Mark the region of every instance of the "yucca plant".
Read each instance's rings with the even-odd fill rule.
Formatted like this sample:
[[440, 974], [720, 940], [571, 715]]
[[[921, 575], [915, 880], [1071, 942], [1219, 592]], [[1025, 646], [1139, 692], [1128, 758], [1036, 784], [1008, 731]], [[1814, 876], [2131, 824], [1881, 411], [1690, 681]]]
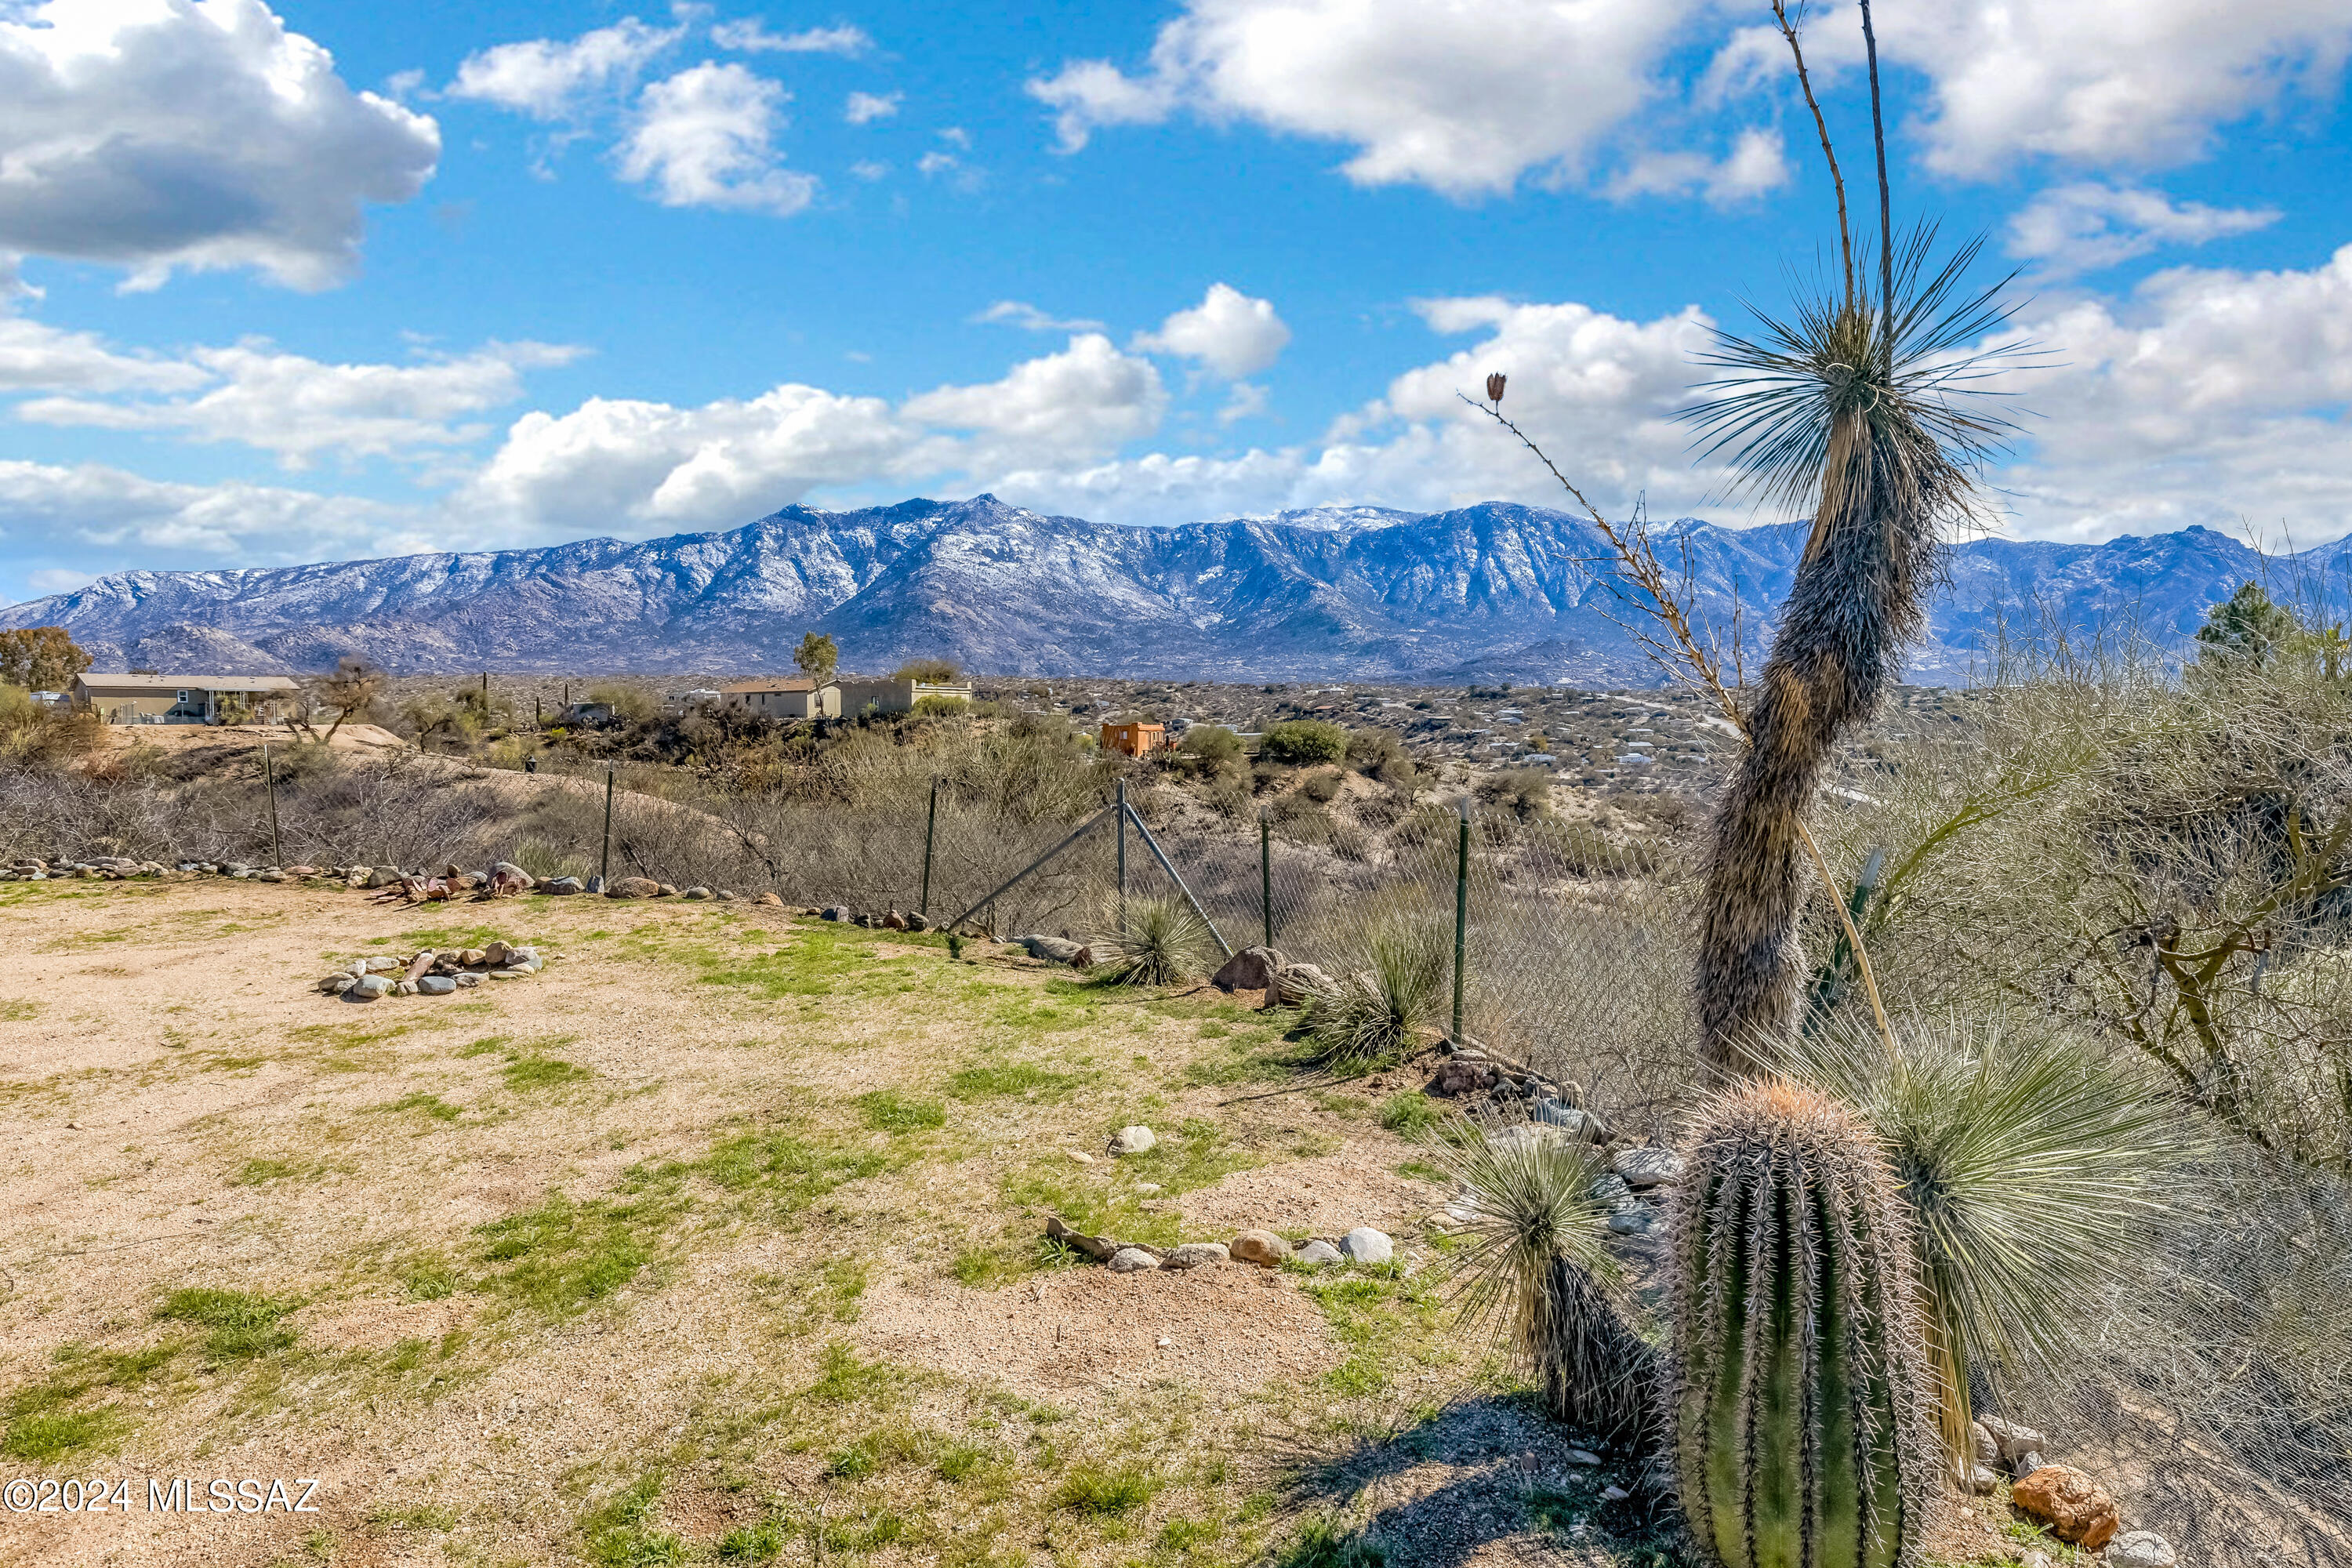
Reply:
[[1112, 910], [1087, 943], [1094, 955], [1093, 976], [1117, 984], [1173, 986], [1199, 974], [1211, 950], [1212, 935], [1200, 916], [1181, 898], [1129, 897]]
[[1435, 1020], [1447, 979], [1449, 956], [1426, 921], [1394, 917], [1376, 922], [1362, 938], [1363, 966], [1308, 1000], [1306, 1020], [1308, 1040], [1318, 1060], [1337, 1071], [1364, 1070], [1405, 1054], [1419, 1029]]
[[1685, 1151], [1690, 1164], [1672, 1204], [1672, 1450], [1684, 1513], [1696, 1541], [1727, 1568], [1904, 1568], [1917, 1563], [1937, 1497], [1937, 1441], [1927, 1413], [1927, 1370], [1906, 1218], [1887, 1163], [1868, 1129], [1845, 1107], [1801, 1085], [1778, 1079], [1744, 1085], [1702, 1110]]
[[1571, 1426], [1636, 1444], [1652, 1433], [1657, 1411], [1657, 1353], [1622, 1286], [1622, 1270], [1605, 1247], [1607, 1210], [1591, 1193], [1605, 1169], [1593, 1144], [1532, 1126], [1491, 1131], [1470, 1128], [1464, 1136], [1429, 1142], [1430, 1159], [1459, 1189], [1451, 1209], [1464, 1226], [1452, 1263], [1456, 1314], [1468, 1329], [1496, 1335], [1535, 1373], [1549, 1414]]
[[1783, 1044], [1774, 1063], [1780, 1071], [1853, 1107], [1885, 1148], [1909, 1211], [1923, 1322], [1948, 1465], [1966, 1468], [1972, 1377], [1996, 1388], [2022, 1389], [2078, 1364], [2105, 1289], [2131, 1277], [2170, 1202], [2168, 1174], [2197, 1156], [2202, 1141], [2175, 1103], [2137, 1076], [2095, 1056], [2063, 1034], [1917, 1017], [1900, 1029], [1901, 1048], [1890, 1055], [1874, 1031], [1843, 1018], [1813, 1037]]

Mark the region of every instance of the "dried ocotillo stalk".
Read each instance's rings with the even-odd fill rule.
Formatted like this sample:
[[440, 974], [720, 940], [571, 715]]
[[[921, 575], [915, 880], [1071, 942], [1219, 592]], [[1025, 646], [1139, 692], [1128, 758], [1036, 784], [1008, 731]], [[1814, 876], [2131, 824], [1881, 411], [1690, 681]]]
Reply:
[[1937, 1439], [1928, 1415], [1928, 1371], [1910, 1237], [1889, 1164], [1869, 1133], [1845, 1108], [1811, 1090], [1780, 1080], [1745, 1086], [1705, 1110], [1685, 1149], [1691, 1166], [1674, 1200], [1672, 1226], [1673, 1356], [1669, 1391], [1674, 1457], [1685, 1518], [1696, 1541], [1727, 1568], [1905, 1568], [1917, 1562], [1937, 1490]]

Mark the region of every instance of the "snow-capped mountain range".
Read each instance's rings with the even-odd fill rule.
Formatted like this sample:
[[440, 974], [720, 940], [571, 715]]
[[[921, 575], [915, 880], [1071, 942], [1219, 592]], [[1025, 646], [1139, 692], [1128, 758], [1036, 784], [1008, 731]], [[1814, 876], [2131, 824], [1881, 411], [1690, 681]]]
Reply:
[[[106, 668], [311, 672], [354, 653], [396, 671], [748, 672], [782, 670], [804, 631], [834, 635], [849, 669], [888, 669], [910, 656], [942, 656], [979, 673], [1220, 679], [1499, 680], [1627, 687], [1656, 677], [1621, 625], [1633, 613], [1592, 524], [1559, 511], [1495, 501], [1427, 515], [1354, 506], [1171, 527], [1135, 528], [1038, 514], [983, 496], [832, 513], [794, 506], [729, 531], [251, 570], [116, 573], [73, 592], [0, 609], [0, 628], [61, 624]], [[1956, 684], [1984, 668], [1999, 641], [2096, 628], [2178, 647], [2242, 581], [2334, 578], [2352, 543], [2269, 559], [2223, 534], [2197, 528], [2086, 546], [1979, 539], [1955, 547], [1910, 679]], [[1803, 531], [1778, 525], [1735, 529], [1688, 520], [1658, 529], [1662, 557], [1688, 574], [1693, 604], [1727, 641], [1737, 618], [1753, 661], [1792, 574]]]

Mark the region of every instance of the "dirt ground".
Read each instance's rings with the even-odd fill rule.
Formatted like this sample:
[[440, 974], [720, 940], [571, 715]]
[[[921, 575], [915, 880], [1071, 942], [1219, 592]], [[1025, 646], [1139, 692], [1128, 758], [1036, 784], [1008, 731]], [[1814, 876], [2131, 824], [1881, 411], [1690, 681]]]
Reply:
[[[743, 907], [537, 900], [415, 911], [344, 889], [204, 882], [0, 884], [0, 1380], [9, 1426], [0, 1478], [106, 1482], [104, 1511], [0, 1512], [0, 1562], [14, 1563], [512, 1563], [867, 1559], [879, 1563], [1363, 1561], [1370, 1539], [1390, 1562], [1653, 1562], [1646, 1521], [1598, 1494], [1631, 1467], [1580, 1468], [1480, 1345], [1459, 1343], [1441, 1310], [1437, 1190], [1382, 1117], [1418, 1079], [1305, 1084], [1269, 1020], [1217, 994], [1107, 993], [997, 952], [953, 963], [941, 946]], [[1119, 1276], [1053, 1255], [1038, 1239], [1049, 1211], [1085, 1229], [1165, 1246], [1264, 1225], [1300, 1238], [1374, 1224], [1397, 1237], [1402, 1266], [1381, 1271], [1206, 1270]], [[446, 997], [344, 1003], [311, 987], [333, 961], [497, 935], [541, 944], [546, 972]], [[211, 1512], [151, 1507], [175, 1478], [258, 1485]], [[1112, 1161], [1105, 1141], [1133, 1121], [1160, 1135], [1149, 1155]]]

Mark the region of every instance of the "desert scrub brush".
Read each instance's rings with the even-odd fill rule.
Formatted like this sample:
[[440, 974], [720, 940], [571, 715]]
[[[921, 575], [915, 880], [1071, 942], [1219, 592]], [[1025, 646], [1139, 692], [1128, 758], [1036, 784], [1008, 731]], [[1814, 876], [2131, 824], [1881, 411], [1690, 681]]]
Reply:
[[1605, 1246], [1607, 1207], [1591, 1194], [1604, 1169], [1594, 1145], [1531, 1123], [1496, 1130], [1461, 1129], [1455, 1136], [1429, 1139], [1430, 1159], [1459, 1189], [1449, 1208], [1464, 1224], [1452, 1264], [1457, 1317], [1467, 1328], [1496, 1334], [1536, 1374], [1548, 1412], [1569, 1426], [1643, 1447], [1655, 1426], [1658, 1353], [1622, 1286], [1621, 1268]]
[[2088, 1351], [2103, 1300], [2148, 1263], [2161, 1218], [2173, 1207], [2174, 1174], [2200, 1157], [2207, 1144], [2178, 1104], [2138, 1075], [2096, 1056], [2064, 1035], [1919, 1016], [1900, 1030], [1901, 1050], [1888, 1054], [1874, 1032], [1841, 1018], [1816, 1037], [1786, 1042], [1777, 1053], [1780, 1071], [1853, 1105], [1884, 1147], [1908, 1211], [1946, 1463], [1966, 1471], [1972, 1380], [2015, 1397], [2075, 1366]]
[[1904, 1568], [1917, 1563], [1937, 1491], [1937, 1442], [1928, 1415], [1927, 1349], [1922, 1342], [1911, 1237], [1891, 1169], [1867, 1128], [1847, 1109], [1805, 1087], [1778, 1079], [1745, 1085], [1703, 1110], [1685, 1150], [1690, 1168], [1674, 1197], [1671, 1229], [1672, 1379], [1668, 1391], [1674, 1461], [1685, 1518], [1696, 1542], [1727, 1568]]
[[1376, 924], [1363, 939], [1364, 965], [1309, 999], [1305, 1021], [1309, 1043], [1318, 1060], [1336, 1072], [1361, 1072], [1389, 1063], [1408, 1052], [1417, 1030], [1434, 1020], [1448, 973], [1446, 953], [1425, 923], [1398, 919]]
[[1208, 927], [1185, 901], [1178, 899], [1131, 897], [1101, 923], [1107, 928], [1088, 940], [1094, 958], [1092, 977], [1113, 984], [1163, 986], [1176, 985], [1200, 973], [1212, 942]]

